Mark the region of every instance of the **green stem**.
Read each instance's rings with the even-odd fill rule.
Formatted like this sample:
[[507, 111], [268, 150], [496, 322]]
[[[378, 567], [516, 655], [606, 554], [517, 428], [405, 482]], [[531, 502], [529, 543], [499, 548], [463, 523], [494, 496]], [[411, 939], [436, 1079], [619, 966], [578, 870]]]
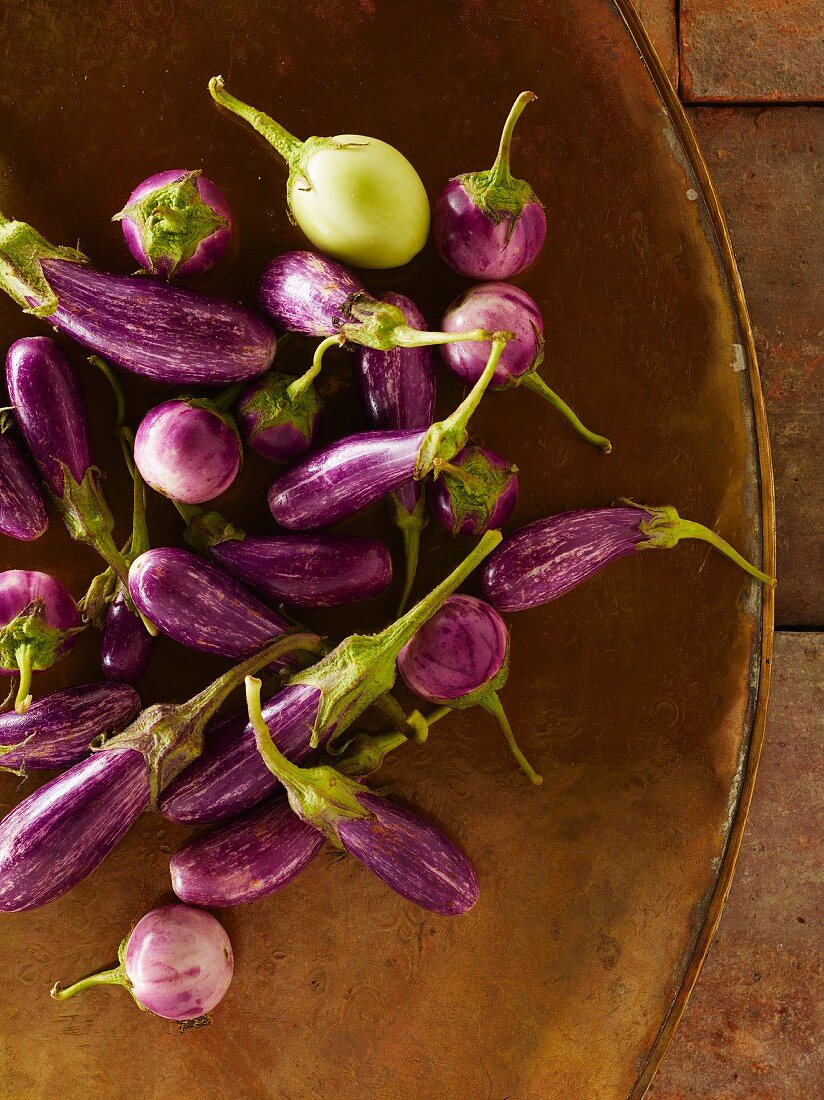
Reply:
[[306, 788], [304, 769], [288, 760], [276, 746], [262, 714], [260, 695], [261, 691], [261, 680], [255, 676], [245, 676], [246, 700], [250, 723], [253, 729], [257, 748], [268, 769], [284, 786], [302, 791]]
[[15, 711], [20, 714], [25, 713], [31, 705], [32, 697], [30, 691], [32, 679], [34, 651], [31, 643], [22, 643], [15, 651], [15, 657], [20, 676], [15, 701]]
[[401, 534], [403, 545], [405, 566], [404, 583], [396, 614], [399, 616], [403, 613], [410, 596], [418, 567], [421, 533], [427, 521], [426, 497], [421, 492], [411, 514], [394, 493], [390, 498], [393, 522]]
[[612, 445], [608, 439], [589, 430], [584, 425], [575, 413], [558, 394], [548, 386], [538, 374], [533, 371], [523, 377], [522, 385], [543, 398], [565, 418], [583, 438], [601, 449], [603, 453], [608, 454], [612, 452]]
[[217, 103], [250, 124], [252, 128], [268, 141], [290, 166], [299, 156], [304, 143], [293, 135], [268, 115], [240, 101], [225, 90], [224, 82], [222, 76], [215, 76], [209, 82], [209, 92]]
[[237, 383], [224, 389], [219, 395], [212, 399], [212, 404], [217, 411], [221, 413], [228, 413], [234, 405], [249, 383], [248, 381]]
[[393, 724], [396, 730], [406, 739], [421, 743], [426, 740], [428, 728], [425, 720], [417, 709], [408, 715], [389, 691], [375, 700], [375, 704]]
[[438, 707], [425, 716], [425, 719], [429, 728], [434, 724], [453, 712], [453, 708], [447, 705], [443, 705]]
[[160, 222], [172, 232], [179, 232], [186, 224], [187, 219], [186, 214], [167, 205], [155, 206], [153, 213], [153, 218]]
[[407, 325], [396, 325], [392, 331], [392, 335], [396, 346], [407, 348], [438, 345], [460, 342], [481, 342], [493, 340], [496, 334], [490, 331], [481, 329], [467, 330], [460, 332], [425, 331], [416, 329]]
[[524, 91], [516, 99], [505, 122], [501, 135], [498, 152], [494, 163], [489, 173], [489, 182], [493, 187], [506, 186], [512, 183], [512, 178], [510, 170], [511, 143], [515, 125], [526, 106], [537, 98], [532, 91]]
[[287, 387], [286, 392], [290, 401], [295, 402], [311, 384], [320, 371], [325, 353], [329, 348], [335, 345], [341, 346], [345, 343], [345, 339], [340, 333], [326, 338], [316, 347], [313, 357], [312, 365], [305, 373], [297, 378]]
[[57, 1000], [66, 1000], [87, 989], [101, 985], [121, 985], [129, 990], [131, 984], [127, 976], [123, 965], [118, 965], [117, 967], [88, 976], [64, 988], [60, 988], [60, 983], [55, 983], [50, 992], [50, 996]]
[[[673, 507], [645, 509], [653, 514], [653, 520], [639, 524], [639, 530], [650, 536], [649, 542], [639, 544], [639, 548], [654, 546], [669, 548], [673, 547], [682, 539], [696, 539], [709, 543], [751, 576], [773, 589], [777, 583], [775, 578], [755, 567], [719, 535], [701, 523], [681, 518]], [[632, 505], [639, 507], [646, 507], [642, 505]], [[630, 500], [626, 504], [634, 504]]]
[[539, 785], [543, 783], [543, 779], [531, 766], [517, 744], [511, 726], [496, 691], [492, 691], [479, 701], [479, 705], [495, 717], [503, 733], [510, 751], [520, 767], [532, 784]]
[[116, 412], [115, 431], [119, 430], [124, 425], [126, 410], [125, 399], [122, 388], [113, 369], [99, 356], [93, 355], [88, 357], [88, 362], [102, 373], [110, 385], [116, 400]]

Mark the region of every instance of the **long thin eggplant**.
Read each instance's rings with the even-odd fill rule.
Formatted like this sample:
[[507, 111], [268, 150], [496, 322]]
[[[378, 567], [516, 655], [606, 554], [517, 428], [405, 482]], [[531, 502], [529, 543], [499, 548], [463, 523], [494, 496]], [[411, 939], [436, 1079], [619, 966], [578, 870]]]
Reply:
[[615, 507], [572, 511], [531, 522], [507, 538], [489, 559], [482, 573], [481, 584], [485, 597], [500, 611], [515, 611], [538, 607], [563, 595], [595, 574], [611, 562], [640, 550], [673, 547], [683, 538], [694, 538], [710, 543], [757, 580], [773, 587], [775, 580], [748, 562], [723, 539], [704, 525], [681, 518], [673, 507], [646, 507], [626, 501]]
[[30, 466], [12, 437], [4, 429], [0, 413], [0, 534], [24, 541], [32, 541], [42, 536], [48, 528], [48, 516], [41, 486]]
[[276, 335], [267, 323], [247, 308], [145, 276], [122, 277], [95, 271], [82, 253], [70, 248], [53, 246], [28, 224], [0, 217], [0, 287], [27, 311], [47, 320], [51, 325], [126, 370], [162, 382], [181, 385], [221, 385], [254, 377], [267, 371], [276, 353]]

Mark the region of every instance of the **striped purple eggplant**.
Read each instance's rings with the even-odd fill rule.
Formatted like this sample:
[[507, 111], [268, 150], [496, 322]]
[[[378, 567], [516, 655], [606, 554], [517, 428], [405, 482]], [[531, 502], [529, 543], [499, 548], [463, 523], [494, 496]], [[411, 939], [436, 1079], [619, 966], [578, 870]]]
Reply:
[[482, 573], [481, 584], [485, 596], [493, 606], [503, 611], [516, 611], [541, 606], [563, 595], [595, 574], [611, 562], [644, 549], [673, 547], [683, 538], [693, 538], [708, 542], [762, 583], [774, 586], [775, 580], [749, 563], [723, 539], [704, 525], [681, 518], [674, 507], [649, 507], [623, 501], [619, 506], [566, 512], [530, 523], [507, 538], [490, 557]]
[[[362, 403], [370, 423], [378, 430], [427, 429], [433, 420], [435, 405], [435, 358], [431, 348], [395, 348], [385, 352], [360, 346], [356, 351], [354, 373], [359, 386]], [[402, 611], [410, 594], [417, 568], [421, 532], [426, 521], [425, 500], [420, 482], [411, 480], [395, 489], [390, 501], [394, 521], [403, 539], [405, 563], [405, 580], [399, 607]], [[401, 294], [387, 293], [381, 299], [402, 310], [408, 326], [425, 331], [425, 318], [413, 302]]]
[[501, 527], [509, 518], [517, 502], [519, 489], [516, 467], [492, 450], [471, 444], [440, 468], [438, 477], [429, 488], [428, 501], [430, 510], [440, 524], [455, 535], [467, 535], [478, 536], [487, 530]]
[[[240, 396], [234, 410], [236, 422], [246, 444], [258, 453], [276, 462], [289, 462], [310, 448], [317, 438], [323, 422], [323, 403], [313, 383], [316, 373], [314, 365], [299, 378], [272, 370], [249, 385]], [[315, 356], [320, 359], [325, 349], [322, 343]]]
[[508, 338], [507, 333], [495, 333], [485, 369], [467, 396], [449, 417], [424, 429], [370, 432], [349, 436], [298, 461], [272, 484], [268, 498], [270, 510], [278, 523], [287, 528], [307, 530], [330, 526], [354, 515], [412, 479], [419, 480], [458, 454], [468, 440], [467, 425], [491, 380]]
[[237, 659], [247, 657], [291, 628], [287, 620], [267, 606], [233, 577], [187, 550], [175, 548], [157, 548], [143, 553], [132, 563], [129, 573], [129, 591], [136, 608], [162, 632], [181, 644], [196, 650]]
[[101, 639], [101, 665], [104, 676], [109, 680], [130, 684], [137, 683], [145, 674], [148, 669], [154, 646], [154, 639], [149, 633], [142, 622], [129, 607], [122, 589], [107, 608]]
[[276, 353], [276, 336], [269, 325], [247, 308], [145, 276], [117, 277], [91, 269], [85, 256], [73, 249], [53, 246], [27, 224], [0, 217], [0, 287], [26, 310], [49, 321], [51, 325], [127, 371], [169, 384], [217, 386], [254, 377], [267, 371]]
[[0, 714], [0, 768], [24, 774], [31, 770], [66, 767], [88, 756], [90, 742], [102, 734], [115, 733], [124, 727], [140, 710], [140, 699], [134, 689], [125, 684], [92, 683], [62, 689], [35, 701], [23, 715], [11, 712]]
[[48, 516], [41, 486], [28, 462], [10, 434], [6, 433], [0, 413], [0, 534], [24, 541], [32, 541], [42, 536], [48, 528]]

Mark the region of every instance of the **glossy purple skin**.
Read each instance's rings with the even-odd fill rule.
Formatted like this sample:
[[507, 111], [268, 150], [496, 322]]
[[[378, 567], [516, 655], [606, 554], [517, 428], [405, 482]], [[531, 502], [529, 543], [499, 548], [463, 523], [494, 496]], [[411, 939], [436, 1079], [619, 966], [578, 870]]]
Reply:
[[0, 911], [13, 912], [34, 909], [64, 894], [90, 874], [114, 848], [148, 805], [150, 792], [147, 765], [141, 753], [133, 749], [124, 748], [95, 753], [47, 783], [17, 805], [0, 823]]
[[459, 915], [467, 912], [477, 901], [479, 889], [474, 868], [462, 850], [434, 827], [407, 809], [395, 805], [376, 795], [358, 795], [358, 802], [375, 817], [343, 820], [338, 823], [338, 834], [345, 849], [400, 895], [421, 907], [444, 916]]
[[272, 893], [294, 880], [321, 851], [325, 843], [323, 834], [294, 815], [285, 794], [281, 793], [261, 805], [206, 834], [188, 842], [173, 855], [170, 866], [173, 891], [182, 901], [205, 906], [224, 907], [251, 903]]
[[[80, 626], [81, 619], [73, 597], [61, 583], [46, 573], [27, 570], [8, 570], [0, 574], [0, 628], [7, 625], [35, 600], [42, 600], [46, 625], [59, 630], [69, 630]], [[74, 645], [76, 637], [66, 638], [61, 648], [61, 653], [65, 653]], [[0, 672], [12, 674], [18, 670], [0, 668]]]
[[236, 432], [215, 410], [188, 403], [185, 399], [174, 399], [152, 408], [142, 420], [135, 437], [134, 458], [143, 479], [157, 492], [183, 503], [197, 504], [212, 500], [227, 490], [238, 475], [242, 461], [241, 445]]
[[[430, 511], [442, 526], [455, 535], [479, 536], [489, 530], [500, 528], [509, 518], [517, 503], [519, 492], [519, 482], [516, 474], [511, 473], [509, 480], [498, 496], [488, 519], [485, 514], [486, 509], [473, 513], [468, 513], [462, 508], [460, 520], [456, 514], [458, 507], [454, 498], [449, 479], [443, 474], [428, 487], [427, 501]], [[458, 467], [463, 466], [471, 452], [481, 452], [491, 467], [511, 472], [511, 463], [495, 452], [479, 446], [466, 447], [450, 463]]]
[[[265, 765], [256, 746], [255, 736], [245, 711], [224, 720], [208, 734], [204, 752], [167, 787], [159, 801], [159, 809], [170, 820], [191, 824], [221, 821], [256, 805], [280, 784]], [[261, 712], [275, 743], [283, 754], [299, 764], [311, 751], [310, 740], [320, 701], [320, 692], [316, 688], [298, 684], [285, 687], [266, 703]]]
[[259, 429], [259, 415], [253, 411], [246, 411], [247, 404], [254, 399], [265, 384], [265, 378], [250, 384], [240, 397], [234, 409], [235, 420], [247, 446], [272, 461], [286, 463], [306, 452], [316, 440], [323, 422], [323, 409], [318, 408], [306, 433], [295, 421], [285, 421], [280, 424]]
[[28, 462], [12, 437], [7, 433], [0, 431], [0, 534], [24, 541], [32, 541], [42, 536], [48, 528], [48, 516], [41, 486]]
[[630, 507], [611, 507], [566, 512], [528, 524], [504, 540], [487, 559], [481, 574], [481, 587], [488, 601], [501, 611], [517, 611], [540, 606], [563, 595], [592, 576], [611, 562], [635, 552], [639, 544], [649, 537], [639, 530], [639, 524], [652, 518], [644, 509]]
[[113, 276], [78, 263], [61, 260], [42, 260], [42, 269], [59, 301], [58, 309], [48, 320], [52, 325], [123, 369], [160, 382], [185, 386], [200, 385], [218, 386], [254, 377], [268, 370], [276, 351], [276, 335], [269, 325], [249, 309], [205, 294], [169, 285], [166, 281], [148, 276]]
[[108, 607], [101, 637], [101, 665], [104, 676], [109, 680], [130, 684], [138, 682], [145, 674], [151, 659], [155, 639], [149, 634], [141, 620], [131, 611], [121, 590]]
[[392, 560], [388, 549], [376, 539], [323, 533], [313, 536], [268, 536], [227, 541], [213, 546], [209, 551], [216, 562], [266, 598], [304, 608], [317, 608], [341, 606], [371, 599], [385, 591], [392, 582]]
[[[372, 425], [379, 430], [427, 428], [434, 421], [436, 372], [434, 349], [430, 347], [412, 348], [396, 348], [383, 352], [359, 345], [355, 350], [354, 372], [360, 391], [363, 407]], [[423, 331], [427, 329], [426, 320], [414, 302], [402, 295], [391, 292], [383, 295], [382, 300], [401, 309], [409, 326]], [[412, 514], [422, 491], [421, 483], [411, 480], [400, 487], [394, 492], [408, 513]]]
[[[210, 179], [201, 175], [195, 180], [199, 196], [218, 215], [228, 220], [229, 225], [217, 229], [201, 241], [191, 256], [176, 268], [174, 278], [192, 278], [211, 270], [222, 258], [230, 245], [232, 234], [232, 216], [225, 198], [219, 189]], [[185, 170], [168, 170], [150, 176], [134, 189], [125, 205], [129, 206], [138, 202], [154, 191], [182, 178], [189, 173]], [[130, 217], [124, 217], [120, 221], [126, 244], [135, 260], [149, 272], [153, 267], [152, 260], [144, 250], [139, 226]], [[154, 269], [157, 274], [167, 277], [171, 261], [165, 263], [155, 256]]]
[[509, 633], [498, 612], [488, 604], [474, 597], [458, 594], [448, 598], [440, 609], [420, 628], [398, 656], [398, 669], [405, 684], [418, 696], [433, 703], [448, 704], [482, 688], [496, 677], [504, 666], [508, 655]]
[[49, 337], [31, 337], [18, 340], [9, 349], [6, 361], [6, 381], [15, 418], [43, 479], [53, 494], [63, 498], [64, 476], [61, 464], [65, 465], [76, 482], [81, 483], [88, 468], [94, 464], [92, 453], [86, 404], [79, 378], [63, 350]]
[[345, 320], [344, 312], [351, 295], [364, 293], [363, 285], [340, 264], [318, 253], [300, 250], [283, 253], [270, 262], [264, 270], [259, 285], [259, 300], [263, 308], [282, 329], [307, 335], [321, 337], [333, 335]]
[[0, 757], [0, 768], [30, 770], [66, 767], [88, 756], [90, 742], [101, 733], [117, 732], [128, 724], [141, 708], [140, 698], [134, 690], [125, 684], [91, 683], [60, 690], [34, 701], [23, 715], [10, 710], [0, 715], [0, 745], [14, 745], [33, 735], [28, 743]]
[[361, 433], [347, 437], [300, 460], [276, 480], [268, 491], [269, 510], [280, 525], [289, 529], [310, 530], [333, 525], [356, 514], [382, 498], [412, 478], [420, 448], [426, 433], [423, 429]]
[[223, 926], [210, 913], [185, 905], [171, 904], [149, 912], [135, 926], [129, 937], [123, 960], [124, 968], [131, 985], [131, 991], [139, 1004], [157, 1016], [176, 1021], [195, 1019], [211, 1011], [225, 995], [233, 977], [234, 959], [231, 944]]
[[129, 571], [129, 591], [136, 607], [160, 630], [181, 644], [199, 651], [239, 659], [253, 655], [278, 636], [291, 628], [289, 623], [250, 592], [234, 578], [188, 551], [176, 548], [160, 548], [147, 551], [136, 559]]
[[[506, 283], [481, 283], [471, 288], [450, 304], [440, 324], [444, 331], [455, 332], [473, 328], [483, 328], [492, 331], [512, 331], [516, 338], [506, 343], [489, 388], [494, 390], [507, 388], [535, 367], [540, 357], [543, 328], [543, 321], [537, 305], [525, 291]], [[471, 385], [481, 376], [489, 356], [489, 344], [482, 342], [459, 342], [441, 346], [441, 355], [448, 368], [465, 383]]]
[[545, 211], [539, 202], [526, 203], [510, 232], [510, 219], [504, 217], [497, 225], [475, 204], [460, 179], [451, 179], [436, 200], [433, 211], [433, 236], [441, 258], [459, 274], [467, 278], [489, 280], [506, 280], [530, 266], [538, 256], [545, 241], [547, 225]]

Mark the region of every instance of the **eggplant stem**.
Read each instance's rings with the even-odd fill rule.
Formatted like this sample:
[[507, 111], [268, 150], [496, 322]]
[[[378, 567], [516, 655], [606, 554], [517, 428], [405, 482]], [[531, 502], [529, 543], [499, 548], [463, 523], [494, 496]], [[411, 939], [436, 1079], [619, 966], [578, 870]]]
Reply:
[[290, 167], [300, 154], [304, 143], [294, 136], [267, 114], [239, 100], [226, 91], [222, 76], [215, 76], [208, 83], [209, 92], [217, 103], [248, 123], [273, 146]]
[[50, 991], [50, 996], [56, 1000], [67, 1000], [86, 989], [101, 985], [122, 985], [129, 989], [130, 983], [122, 964], [109, 970], [99, 972], [83, 978], [68, 986], [61, 988], [60, 983], [56, 982]]
[[[769, 587], [775, 588], [777, 583], [776, 579], [753, 565], [719, 535], [701, 523], [684, 519], [679, 516], [668, 530], [674, 538], [673, 545], [682, 539], [697, 539], [708, 543], [718, 550], [747, 573]], [[640, 530], [644, 530], [646, 525], [642, 524]]]
[[408, 715], [389, 691], [375, 700], [375, 705], [392, 723], [394, 727], [405, 739], [421, 743], [426, 740], [428, 730], [426, 720], [417, 710]]
[[453, 708], [447, 705], [441, 705], [426, 715], [424, 716], [428, 727], [430, 727], [443, 718], [452, 713]]
[[30, 692], [33, 669], [33, 650], [30, 643], [22, 643], [15, 651], [15, 658], [19, 672], [19, 682], [15, 700], [15, 711], [20, 714], [25, 713], [30, 707], [32, 700], [32, 696]]
[[345, 342], [345, 338], [339, 334], [335, 334], [324, 339], [315, 349], [311, 366], [305, 373], [294, 380], [287, 388], [286, 392], [290, 401], [294, 402], [304, 393], [312, 383], [321, 370], [324, 355], [329, 348], [335, 345], [342, 346]]
[[257, 749], [270, 772], [287, 787], [295, 786], [300, 791], [304, 786], [304, 774], [301, 768], [287, 759], [276, 746], [262, 714], [260, 695], [261, 691], [261, 681], [257, 676], [246, 675], [244, 683], [249, 721], [254, 733]]
[[565, 418], [582, 437], [594, 445], [599, 447], [604, 454], [609, 454], [612, 450], [611, 442], [605, 437], [589, 430], [570, 407], [555, 391], [551, 389], [537, 373], [531, 372], [523, 378], [522, 384], [528, 389], [542, 397]]
[[212, 399], [212, 404], [216, 411], [227, 414], [248, 385], [248, 381], [243, 381], [235, 384], [226, 388], [216, 397]]
[[510, 751], [521, 769], [532, 784], [540, 786], [543, 782], [543, 777], [537, 773], [527, 760], [517, 744], [511, 726], [496, 691], [492, 691], [478, 703], [482, 707], [495, 717], [504, 736]]
[[[438, 345], [467, 341], [480, 342], [493, 340], [496, 334], [490, 331], [481, 329], [468, 330], [461, 332], [425, 331], [416, 329], [407, 325], [398, 325], [392, 331], [392, 336], [397, 346], [407, 348]], [[512, 333], [509, 338], [515, 338]]]
[[116, 401], [116, 418], [114, 428], [116, 432], [121, 429], [125, 422], [126, 408], [125, 398], [119, 381], [112, 367], [99, 356], [93, 355], [88, 357], [88, 362], [102, 373], [108, 382], [114, 394]]
[[511, 144], [514, 129], [517, 122], [526, 106], [537, 98], [532, 91], [523, 91], [516, 99], [507, 117], [502, 131], [496, 158], [490, 171], [490, 184], [495, 187], [511, 183], [512, 179], [510, 168]]
[[426, 501], [422, 492], [410, 514], [394, 493], [390, 499], [393, 515], [393, 522], [401, 534], [403, 544], [405, 565], [404, 584], [395, 617], [402, 615], [410, 597], [418, 566], [421, 534], [426, 523]]

